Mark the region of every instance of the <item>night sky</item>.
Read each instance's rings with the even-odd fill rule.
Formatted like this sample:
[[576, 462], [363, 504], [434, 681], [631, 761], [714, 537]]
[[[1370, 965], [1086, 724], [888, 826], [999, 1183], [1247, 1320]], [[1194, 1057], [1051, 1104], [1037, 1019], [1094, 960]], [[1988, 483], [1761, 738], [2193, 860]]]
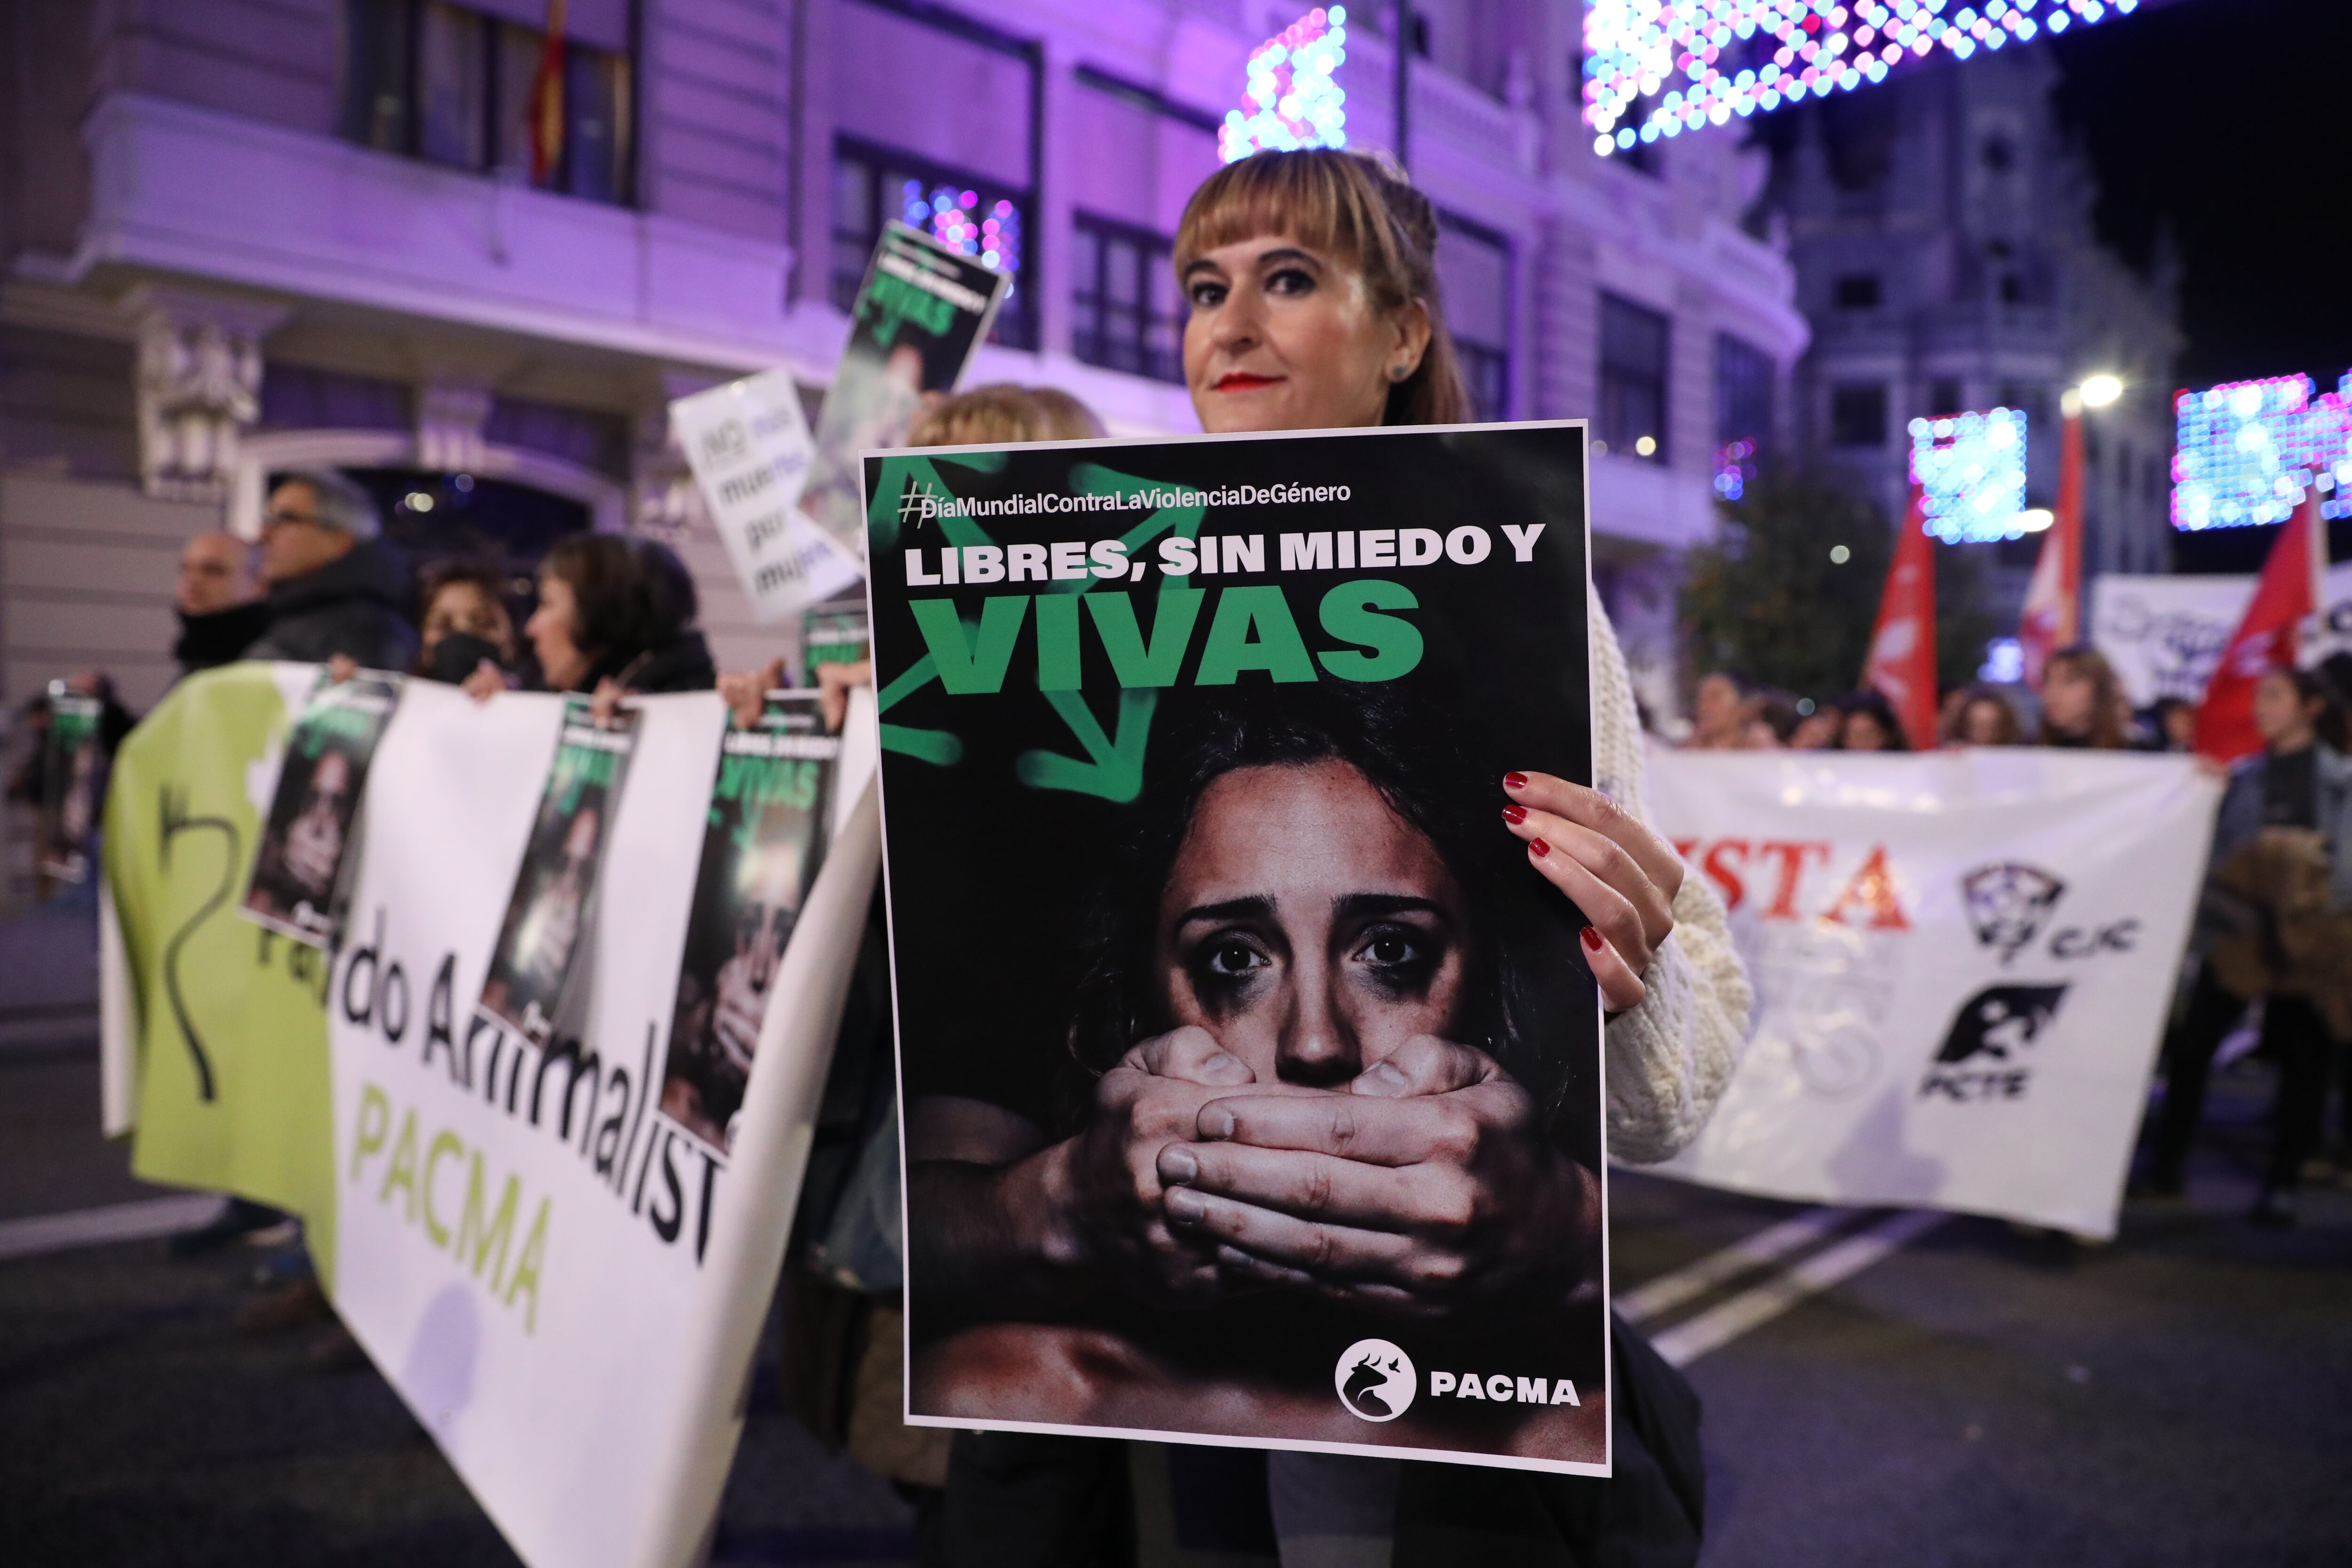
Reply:
[[2163, 8], [2077, 30], [2052, 45], [2067, 78], [2058, 100], [2065, 123], [2083, 136], [2103, 187], [2096, 219], [2101, 234], [2128, 259], [2145, 264], [2161, 222], [2168, 223], [2184, 267], [2180, 320], [2188, 340], [2179, 374], [2184, 385], [2304, 372], [2329, 389], [2352, 360], [2352, 197], [2342, 174], [2351, 135], [2346, 78], [2352, 69], [2352, 0], [2175, 0]]

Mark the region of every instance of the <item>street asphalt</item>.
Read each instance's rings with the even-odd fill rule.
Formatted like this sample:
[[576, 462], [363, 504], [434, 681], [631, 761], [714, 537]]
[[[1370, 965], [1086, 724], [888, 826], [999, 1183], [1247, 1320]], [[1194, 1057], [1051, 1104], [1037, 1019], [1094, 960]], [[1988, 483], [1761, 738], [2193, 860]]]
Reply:
[[[1709, 1568], [2053, 1563], [2074, 1568], [2352, 1563], [2352, 1193], [2331, 1184], [2308, 1194], [2300, 1228], [2271, 1234], [2246, 1226], [2267, 1069], [2243, 1063], [2218, 1082], [2215, 1118], [2184, 1203], [2130, 1206], [2118, 1240], [2095, 1248], [1979, 1219], [1953, 1218], [1687, 1366], [1706, 1405]], [[335, 1355], [329, 1321], [262, 1331], [242, 1325], [264, 1251], [242, 1247], [189, 1260], [146, 1238], [0, 1260], [0, 1563], [21, 1568], [279, 1563], [457, 1568], [516, 1561], [416, 1424], [373, 1371]], [[906, 1563], [912, 1515], [889, 1488], [821, 1448], [776, 1404], [763, 1366], [714, 1545], [717, 1563]], [[124, 1150], [99, 1139], [93, 1047], [52, 1029], [46, 1039], [0, 1046], [0, 1223], [160, 1196], [127, 1176]], [[1793, 1207], [1621, 1173], [1612, 1182], [1614, 1268], [1621, 1290], [1686, 1266], [1790, 1216]], [[1654, 1335], [1771, 1279], [1795, 1254], [1717, 1286], [1645, 1326]], [[1209, 1562], [1147, 1542], [1143, 1564]], [[1838, 1219], [1848, 1235], [1880, 1216]]]

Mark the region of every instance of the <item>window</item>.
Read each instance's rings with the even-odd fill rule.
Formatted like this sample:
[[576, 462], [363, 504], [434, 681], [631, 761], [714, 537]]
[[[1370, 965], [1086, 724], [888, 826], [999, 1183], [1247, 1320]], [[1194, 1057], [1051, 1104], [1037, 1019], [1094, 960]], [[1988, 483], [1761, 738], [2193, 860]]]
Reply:
[[1181, 340], [1184, 312], [1172, 268], [1172, 242], [1139, 229], [1080, 213], [1073, 217], [1073, 353], [1084, 363], [1177, 384], [1182, 383]]
[[1763, 453], [1772, 437], [1776, 366], [1771, 355], [1733, 334], [1717, 333], [1715, 350], [1716, 443], [1715, 490], [1727, 500], [1741, 500], [1747, 484], [1757, 477]]
[[1024, 267], [1028, 194], [910, 155], [842, 137], [835, 141], [830, 285], [832, 301], [845, 311], [854, 302], [884, 222], [895, 219], [919, 229], [1013, 279], [992, 325], [989, 342], [1025, 351], [1036, 347], [1034, 275]]
[[1440, 210], [1435, 267], [1447, 325], [1454, 342], [1475, 421], [1496, 421], [1509, 418], [1511, 366], [1509, 351], [1513, 266], [1508, 238], [1470, 220]]
[[1881, 282], [1877, 274], [1856, 274], [1840, 277], [1835, 282], [1835, 299], [1838, 308], [1844, 310], [1864, 310], [1877, 308], [1881, 302]]
[[1671, 324], [1666, 315], [1605, 292], [1601, 299], [1601, 357], [1597, 440], [1602, 450], [1663, 463], [1665, 459], [1667, 373]]
[[1929, 384], [1928, 406], [1925, 413], [1930, 416], [1943, 416], [1968, 411], [1962, 382], [1956, 379], [1941, 378]]
[[537, 16], [540, 11], [517, 0], [480, 0], [479, 9], [425, 0], [345, 0], [343, 62], [339, 127], [342, 138], [370, 147], [473, 172], [503, 171], [535, 187], [612, 204], [628, 203], [632, 185], [633, 68], [625, 46], [626, 6], [618, 0], [576, 5], [560, 52], [561, 135], [551, 164], [535, 175], [530, 109], [548, 45], [543, 30], [508, 16]]
[[1832, 388], [1830, 416], [1832, 443], [1840, 447], [1882, 447], [1886, 444], [1888, 425], [1886, 389], [1883, 384], [1838, 384]]

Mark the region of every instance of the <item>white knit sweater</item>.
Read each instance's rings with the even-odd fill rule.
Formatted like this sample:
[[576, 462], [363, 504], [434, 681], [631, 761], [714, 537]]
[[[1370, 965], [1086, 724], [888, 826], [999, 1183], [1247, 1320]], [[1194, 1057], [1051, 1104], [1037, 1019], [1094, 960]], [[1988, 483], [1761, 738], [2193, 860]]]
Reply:
[[[1720, 1099], [1746, 1043], [1751, 998], [1748, 974], [1729, 938], [1725, 908], [1705, 877], [1686, 875], [1672, 904], [1675, 927], [1643, 974], [1645, 1000], [1608, 1023], [1606, 1034], [1606, 1142], [1610, 1155], [1632, 1163], [1654, 1163], [1669, 1158], [1697, 1136]], [[1589, 592], [1596, 787], [1646, 823], [1645, 751], [1624, 657], [1598, 595]]]

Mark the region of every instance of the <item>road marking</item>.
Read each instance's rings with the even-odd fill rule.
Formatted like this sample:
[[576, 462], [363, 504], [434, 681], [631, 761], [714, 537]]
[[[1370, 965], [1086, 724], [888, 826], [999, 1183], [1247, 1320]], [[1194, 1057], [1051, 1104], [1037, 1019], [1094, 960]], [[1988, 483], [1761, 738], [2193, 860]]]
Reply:
[[194, 1194], [0, 1222], [0, 1261], [74, 1248], [166, 1236], [201, 1226], [218, 1214], [223, 1200], [216, 1194]]
[[1917, 1210], [1897, 1214], [1727, 1300], [1655, 1336], [1651, 1343], [1670, 1364], [1682, 1366], [1778, 1317], [1801, 1301], [1846, 1279], [1944, 1222], [1948, 1215], [1936, 1211]]
[[1739, 1274], [1779, 1258], [1821, 1237], [1854, 1213], [1851, 1208], [1822, 1207], [1807, 1210], [1616, 1298], [1612, 1304], [1619, 1316], [1634, 1325], [1683, 1305]]

